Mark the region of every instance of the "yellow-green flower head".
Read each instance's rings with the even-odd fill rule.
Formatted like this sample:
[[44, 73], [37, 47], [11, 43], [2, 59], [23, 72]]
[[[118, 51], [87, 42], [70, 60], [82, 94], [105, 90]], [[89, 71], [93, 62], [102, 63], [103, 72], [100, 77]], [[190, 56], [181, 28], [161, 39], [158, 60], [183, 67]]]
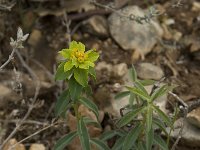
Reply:
[[64, 66], [64, 70], [65, 72], [73, 68], [74, 67], [82, 69], [89, 69], [89, 67], [94, 67], [94, 62], [98, 59], [99, 55], [96, 51], [95, 53], [94, 50], [89, 50], [85, 52], [85, 45], [80, 42], [72, 41], [69, 46], [69, 49], [62, 49], [62, 50], [58, 52], [67, 60]]

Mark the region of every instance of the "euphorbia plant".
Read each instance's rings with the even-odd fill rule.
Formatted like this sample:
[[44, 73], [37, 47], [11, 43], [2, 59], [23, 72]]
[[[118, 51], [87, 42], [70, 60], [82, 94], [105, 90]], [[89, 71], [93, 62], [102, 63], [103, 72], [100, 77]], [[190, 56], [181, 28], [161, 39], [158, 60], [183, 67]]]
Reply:
[[105, 147], [102, 149], [108, 149], [107, 145], [103, 143], [103, 142], [96, 138], [90, 138], [88, 132], [87, 127], [86, 127], [88, 123], [94, 123], [94, 121], [81, 115], [78, 111], [78, 107], [82, 104], [94, 112], [98, 121], [98, 109], [96, 105], [90, 100], [83, 96], [89, 87], [88, 82], [90, 75], [95, 78], [94, 62], [98, 59], [99, 55], [95, 50], [91, 50], [85, 51], [85, 45], [80, 42], [72, 41], [70, 44], [68, 49], [63, 49], [59, 52], [64, 59], [58, 67], [55, 77], [56, 80], [65, 80], [68, 84], [67, 88], [60, 96], [56, 104], [55, 108], [55, 112], [58, 117], [65, 113], [68, 109], [72, 108], [74, 112], [77, 119], [77, 131], [69, 133], [63, 137], [59, 140], [57, 142], [54, 148], [56, 150], [60, 150], [64, 148], [68, 144], [77, 136], [79, 136], [82, 148], [85, 150], [91, 150], [90, 143], [97, 145], [97, 147]]
[[[172, 118], [168, 117], [159, 107], [154, 104], [155, 100], [163, 95], [168, 93], [174, 87], [165, 84], [161, 86], [156, 86], [155, 82], [151, 80], [139, 80], [133, 66], [130, 70], [133, 83], [131, 87], [126, 86], [127, 91], [119, 93], [116, 97], [118, 99], [129, 95], [129, 103], [126, 107], [119, 110], [122, 115], [115, 123], [115, 129], [110, 131], [105, 132], [98, 138], [91, 138], [88, 133], [87, 124], [91, 123], [95, 123], [95, 121], [80, 115], [78, 111], [80, 104], [84, 105], [95, 113], [98, 121], [98, 107], [90, 100], [84, 96], [90, 87], [89, 88], [88, 82], [89, 76], [95, 77], [94, 62], [98, 59], [99, 55], [95, 50], [85, 50], [85, 45], [80, 42], [72, 41], [70, 44], [68, 49], [64, 49], [59, 52], [63, 57], [65, 59], [59, 65], [55, 76], [56, 80], [65, 80], [68, 84], [67, 88], [60, 96], [55, 107], [56, 116], [62, 116], [68, 109], [73, 110], [77, 121], [77, 131], [70, 132], [59, 140], [57, 142], [54, 148], [56, 150], [61, 150], [77, 136], [79, 137], [81, 144], [82, 150], [91, 150], [90, 144], [94, 144], [101, 150], [110, 150], [106, 143], [108, 139], [115, 137], [116, 140], [111, 150], [151, 150], [153, 146], [158, 146], [164, 150], [168, 150], [169, 146], [169, 138], [170, 134], [173, 129], [173, 124], [176, 119], [177, 110]], [[152, 90], [149, 94], [144, 87], [151, 84], [154, 84]], [[162, 139], [161, 133], [165, 133], [167, 140]], [[166, 129], [168, 127], [171, 129], [168, 133]], [[126, 109], [126, 113], [123, 113], [123, 109]]]

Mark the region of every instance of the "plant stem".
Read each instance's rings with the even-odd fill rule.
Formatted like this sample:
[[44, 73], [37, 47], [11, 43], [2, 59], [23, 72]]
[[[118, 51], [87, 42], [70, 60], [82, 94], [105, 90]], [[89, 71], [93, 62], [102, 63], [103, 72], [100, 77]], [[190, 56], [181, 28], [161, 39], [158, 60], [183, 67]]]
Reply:
[[75, 115], [78, 121], [80, 118], [80, 114], [78, 112], [78, 104], [76, 103], [75, 102], [73, 106], [75, 113]]

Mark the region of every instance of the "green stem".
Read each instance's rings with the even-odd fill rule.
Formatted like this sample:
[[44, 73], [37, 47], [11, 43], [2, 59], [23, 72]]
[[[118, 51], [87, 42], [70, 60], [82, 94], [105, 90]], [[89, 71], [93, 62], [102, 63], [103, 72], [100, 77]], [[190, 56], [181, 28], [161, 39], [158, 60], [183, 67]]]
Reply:
[[78, 111], [78, 104], [76, 103], [74, 103], [73, 106], [75, 114], [75, 115], [78, 121], [80, 119], [80, 115]]

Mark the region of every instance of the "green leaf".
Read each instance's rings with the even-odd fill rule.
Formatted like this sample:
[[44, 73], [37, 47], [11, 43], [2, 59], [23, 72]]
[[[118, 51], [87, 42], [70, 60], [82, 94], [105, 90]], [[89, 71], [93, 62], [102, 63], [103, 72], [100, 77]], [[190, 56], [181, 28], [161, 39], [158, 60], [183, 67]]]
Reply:
[[141, 141], [138, 143], [138, 146], [136, 150], [146, 150], [145, 145], [145, 143]]
[[154, 135], [154, 131], [152, 127], [148, 132], [146, 129], [146, 149], [148, 150], [152, 150], [153, 141]]
[[71, 99], [75, 101], [76, 100], [80, 97], [83, 87], [74, 79], [74, 77], [72, 77], [71, 79], [70, 77], [69, 84], [69, 90], [71, 98]]
[[66, 135], [57, 141], [55, 147], [54, 145], [54, 150], [63, 150], [73, 139], [77, 136], [77, 132], [75, 131], [73, 132], [72, 132]]
[[166, 94], [168, 90], [168, 86], [167, 85], [163, 85], [163, 86], [154, 92], [151, 97], [151, 101], [153, 101], [159, 97], [160, 97], [165, 94]]
[[124, 92], [119, 92], [121, 93], [116, 94], [115, 99], [117, 100], [118, 99], [122, 99], [122, 98], [127, 96], [130, 95], [130, 91], [122, 91]]
[[147, 86], [155, 84], [156, 81], [152, 80], [138, 80], [143, 86]]
[[84, 69], [81, 69], [77, 68], [75, 69], [74, 70], [74, 77], [78, 83], [85, 87], [88, 85], [88, 71]]
[[129, 69], [129, 73], [131, 78], [133, 82], [137, 81], [137, 73], [134, 66], [133, 64], [131, 69]]
[[97, 52], [92, 52], [88, 53], [88, 60], [92, 62], [96, 61], [98, 59], [99, 55]]
[[128, 150], [132, 148], [132, 147], [135, 143], [135, 142], [137, 139], [139, 135], [142, 130], [142, 125], [140, 124], [139, 123], [136, 127], [131, 129], [132, 130], [127, 133], [129, 134], [127, 134], [123, 144], [122, 150]]
[[97, 120], [99, 115], [98, 108], [94, 102], [84, 97], [81, 97], [79, 100], [79, 102], [88, 108], [92, 111], [93, 111], [97, 118]]
[[87, 96], [90, 97], [93, 93], [92, 89], [90, 85], [86, 85], [88, 86], [84, 87], [84, 91]]
[[86, 125], [93, 125], [99, 128], [101, 128], [101, 125], [97, 122], [88, 117], [83, 117], [83, 119]]
[[68, 78], [72, 73], [71, 71], [64, 72], [64, 68], [65, 62], [62, 62], [58, 67], [58, 68], [55, 75], [55, 80], [64, 80]]
[[154, 135], [154, 142], [156, 145], [160, 145], [158, 146], [163, 150], [168, 150], [168, 147], [166, 142], [158, 135]]
[[134, 86], [139, 89], [144, 93], [147, 95], [148, 95], [148, 93], [142, 84], [138, 81], [136, 81], [135, 83], [134, 81]]
[[96, 138], [92, 138], [91, 140], [90, 138], [90, 142], [98, 147], [99, 150], [110, 150], [110, 148], [102, 141]]
[[64, 58], [70, 58], [70, 55], [72, 50], [70, 49], [63, 49], [57, 53], [61, 54]]
[[92, 75], [95, 80], [96, 80], [96, 73], [94, 67], [90, 67], [89, 70], [89, 74]]
[[94, 67], [94, 63], [89, 61], [84, 61], [83, 63], [79, 64], [79, 68], [84, 69], [89, 69], [89, 67]]
[[136, 99], [136, 95], [132, 93], [130, 93], [129, 102], [130, 107], [133, 107], [134, 101]]
[[74, 66], [71, 61], [67, 61], [64, 65], [64, 72], [69, 71], [71, 68], [72, 70], [73, 65]]
[[147, 132], [149, 132], [152, 127], [152, 122], [153, 110], [151, 106], [149, 106], [151, 105], [147, 106], [147, 110], [146, 119], [147, 128]]
[[138, 108], [132, 111], [127, 113], [121, 118], [120, 119], [117, 123], [117, 126], [121, 127], [128, 124], [130, 122], [139, 114], [137, 113], [141, 113], [144, 109], [144, 107], [139, 107], [141, 108]]
[[173, 125], [169, 117], [161, 110], [160, 110], [158, 106], [152, 105], [155, 110], [157, 113], [162, 119], [169, 127], [173, 128]]
[[77, 129], [79, 137], [81, 144], [83, 150], [91, 150], [90, 144], [89, 141], [90, 141], [88, 132], [85, 124], [82, 117], [81, 117], [78, 122], [78, 126]]
[[157, 118], [153, 118], [153, 123], [158, 127], [165, 133], [166, 137], [168, 136], [168, 133], [167, 133], [165, 124], [159, 119]]
[[112, 150], [121, 150], [122, 147], [125, 139], [125, 137], [121, 137], [118, 139], [117, 140], [112, 148]]
[[84, 52], [85, 50], [85, 45], [83, 43], [79, 42], [78, 41], [77, 49], [80, 51]]
[[139, 89], [135, 87], [126, 87], [129, 91], [137, 95], [141, 98], [147, 101], [150, 101], [150, 96]]
[[68, 106], [70, 102], [70, 95], [68, 90], [67, 90], [63, 92], [59, 97], [55, 105], [55, 112], [56, 116], [60, 116], [66, 109]]
[[109, 130], [111, 131], [107, 131], [101, 134], [100, 139], [104, 141], [108, 141], [107, 140], [112, 138], [117, 135], [121, 136], [124, 134], [119, 131], [113, 130]]

